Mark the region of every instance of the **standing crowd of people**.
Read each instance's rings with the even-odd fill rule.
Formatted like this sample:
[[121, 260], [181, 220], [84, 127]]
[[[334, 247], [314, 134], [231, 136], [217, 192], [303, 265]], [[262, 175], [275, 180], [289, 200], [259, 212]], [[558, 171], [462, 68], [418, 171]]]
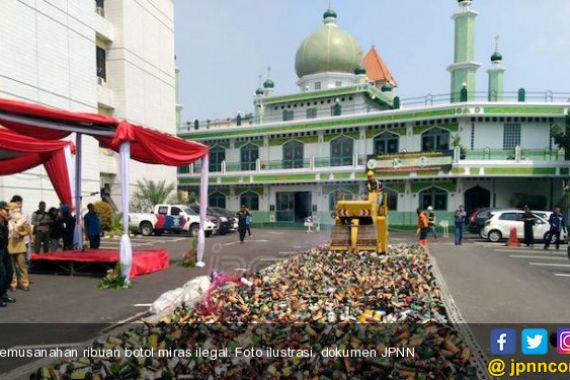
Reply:
[[[38, 209], [30, 216], [23, 212], [23, 200], [21, 196], [15, 194], [10, 202], [0, 201], [0, 307], [5, 307], [16, 300], [7, 294], [9, 289], [12, 293], [18, 289], [29, 292], [31, 282], [28, 275], [28, 268], [32, 251], [37, 254], [74, 249], [74, 235], [76, 219], [71, 213], [69, 206], [63, 204], [58, 208], [53, 207], [46, 211], [46, 202], [39, 202]], [[95, 212], [93, 205], [89, 204], [87, 213], [84, 218], [86, 232], [90, 242], [90, 247], [94, 249], [99, 248], [101, 230], [99, 218]]]

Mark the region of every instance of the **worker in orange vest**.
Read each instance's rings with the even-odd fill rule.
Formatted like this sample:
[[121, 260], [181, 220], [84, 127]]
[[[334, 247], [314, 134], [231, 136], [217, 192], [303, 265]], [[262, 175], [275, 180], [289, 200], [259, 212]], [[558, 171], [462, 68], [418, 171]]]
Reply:
[[428, 218], [423, 211], [419, 208], [415, 211], [417, 211], [417, 226], [419, 233], [419, 237], [418, 244], [425, 246], [427, 245], [427, 236], [429, 229], [429, 225]]

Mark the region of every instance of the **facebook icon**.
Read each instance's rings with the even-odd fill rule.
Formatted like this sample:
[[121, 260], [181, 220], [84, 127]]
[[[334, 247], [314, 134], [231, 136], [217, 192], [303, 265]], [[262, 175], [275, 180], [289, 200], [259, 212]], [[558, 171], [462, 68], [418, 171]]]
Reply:
[[512, 355], [516, 353], [516, 333], [514, 329], [493, 329], [491, 332], [490, 343], [491, 353], [494, 355]]

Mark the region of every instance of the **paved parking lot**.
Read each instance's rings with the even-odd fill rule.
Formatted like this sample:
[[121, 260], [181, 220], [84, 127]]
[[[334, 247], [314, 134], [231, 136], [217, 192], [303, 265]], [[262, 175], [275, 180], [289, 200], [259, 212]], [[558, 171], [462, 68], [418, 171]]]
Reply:
[[568, 246], [563, 244], [558, 252], [552, 246], [549, 251], [545, 251], [542, 244], [537, 244], [534, 249], [523, 247], [508, 247], [504, 243], [492, 243], [476, 238], [467, 238], [462, 246], [455, 246], [450, 238], [429, 241], [429, 250], [436, 260], [454, 300], [466, 321], [474, 323], [562, 323], [570, 320], [570, 265], [566, 251]]

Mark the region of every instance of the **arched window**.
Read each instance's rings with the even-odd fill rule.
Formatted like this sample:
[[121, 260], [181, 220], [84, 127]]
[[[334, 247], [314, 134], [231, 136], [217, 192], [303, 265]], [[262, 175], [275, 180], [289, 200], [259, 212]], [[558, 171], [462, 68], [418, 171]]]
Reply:
[[304, 159], [304, 147], [302, 142], [296, 141], [291, 141], [283, 144], [283, 168], [302, 168]]
[[354, 139], [344, 136], [342, 136], [331, 141], [331, 166], [345, 166], [352, 165], [352, 161], [354, 152]]
[[240, 197], [240, 206], [245, 205], [248, 209], [253, 210], [259, 210], [259, 196], [257, 193], [250, 191], [246, 191], [248, 192], [242, 194]]
[[450, 135], [449, 131], [439, 128], [434, 128], [427, 131], [422, 134], [422, 151], [442, 151], [449, 150]]
[[419, 206], [422, 210], [426, 210], [430, 206], [432, 206], [434, 210], [447, 210], [447, 200], [448, 196], [447, 191], [433, 187], [420, 192], [419, 202]]
[[258, 146], [251, 144], [247, 144], [241, 148], [241, 169], [245, 171], [248, 170], [256, 170], [256, 161], [259, 157], [259, 150]]
[[226, 160], [225, 159], [225, 150], [222, 146], [216, 145], [210, 149], [209, 167], [209, 171], [212, 172], [221, 172], [222, 162]]
[[335, 211], [336, 209], [336, 204], [338, 200], [349, 200], [353, 199], [353, 194], [347, 191], [343, 190], [338, 190], [329, 194], [329, 210], [331, 211]]
[[395, 134], [386, 132], [374, 138], [374, 153], [377, 155], [392, 153], [397, 153], [399, 150], [399, 136]]
[[335, 105], [331, 107], [331, 116], [340, 116], [342, 113], [342, 107], [340, 103], [336, 103]]
[[213, 192], [215, 193], [210, 194], [208, 198], [208, 202], [210, 207], [215, 207], [226, 208], [226, 197], [224, 194], [217, 192]]

